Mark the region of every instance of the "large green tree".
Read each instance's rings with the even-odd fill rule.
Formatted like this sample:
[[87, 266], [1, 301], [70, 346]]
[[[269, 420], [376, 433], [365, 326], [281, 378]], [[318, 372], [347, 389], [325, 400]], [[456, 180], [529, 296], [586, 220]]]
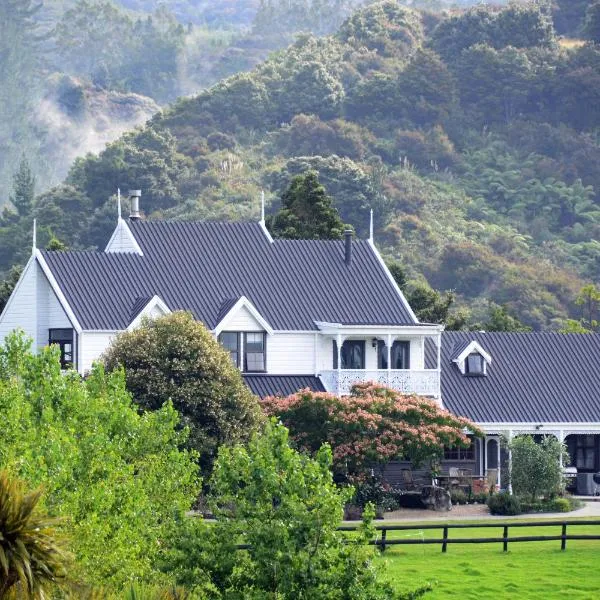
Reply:
[[119, 588], [128, 581], [161, 582], [164, 578], [155, 565], [162, 541], [174, 524], [172, 512], [189, 510], [198, 493], [197, 464], [188, 452], [179, 448], [185, 443], [186, 432], [180, 430], [178, 416], [169, 402], [156, 411], [140, 414], [126, 389], [123, 372], [119, 370], [107, 375], [99, 365], [84, 379], [75, 373], [62, 374], [57, 348], [45, 348], [35, 355], [30, 353], [30, 342], [17, 334], [11, 334], [0, 349], [0, 413], [3, 417], [0, 432], [0, 464], [21, 478], [31, 487], [43, 486], [45, 491], [44, 506], [50, 516], [62, 518], [60, 528], [67, 533], [76, 561], [69, 571], [69, 578], [76, 582]]
[[23, 155], [18, 169], [13, 178], [13, 192], [9, 198], [11, 203], [16, 210], [19, 216], [26, 216], [30, 214], [32, 209], [35, 195], [36, 180], [31, 170], [29, 163]]
[[345, 228], [336, 209], [332, 204], [332, 200], [327, 194], [324, 186], [319, 183], [318, 174], [314, 171], [309, 171], [303, 175], [295, 176], [281, 198], [282, 204], [280, 211], [269, 219], [269, 228], [274, 236], [290, 239], [341, 239]]
[[261, 423], [261, 414], [258, 402], [244, 383], [241, 375], [228, 354], [203, 324], [195, 321], [190, 313], [176, 312], [163, 317], [143, 322], [138, 329], [118, 335], [105, 353], [103, 359], [108, 371], [124, 367], [126, 385], [136, 403], [146, 411], [160, 410], [169, 400], [180, 414], [182, 422], [190, 429], [189, 445], [199, 452], [202, 467], [208, 471], [220, 445], [247, 440]]

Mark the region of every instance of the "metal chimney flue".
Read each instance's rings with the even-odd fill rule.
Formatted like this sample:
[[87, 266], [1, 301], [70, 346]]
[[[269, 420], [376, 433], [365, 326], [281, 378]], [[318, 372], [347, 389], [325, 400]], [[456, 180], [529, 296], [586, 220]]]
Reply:
[[141, 218], [140, 210], [140, 206], [141, 190], [129, 190], [130, 208], [130, 214], [129, 216], [130, 220], [136, 220]]
[[352, 240], [353, 232], [350, 228], [344, 231], [345, 249], [345, 264], [350, 267], [352, 260]]

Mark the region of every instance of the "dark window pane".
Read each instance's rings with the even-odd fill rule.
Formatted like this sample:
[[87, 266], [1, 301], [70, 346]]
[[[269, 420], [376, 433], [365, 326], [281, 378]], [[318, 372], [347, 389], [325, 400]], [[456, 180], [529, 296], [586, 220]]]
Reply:
[[387, 346], [383, 340], [378, 340], [378, 369], [387, 369]]
[[474, 353], [467, 356], [466, 363], [466, 372], [470, 374], [484, 374], [484, 361], [483, 356], [477, 353]]
[[410, 369], [410, 343], [406, 341], [395, 341], [392, 346], [392, 369]]
[[266, 370], [265, 351], [265, 334], [261, 332], [259, 333], [245, 333], [245, 359], [244, 370], [250, 372], [261, 372]]
[[60, 360], [61, 368], [65, 369], [73, 367], [73, 346], [73, 339], [74, 335], [72, 329], [49, 329], [49, 345], [55, 344], [59, 346], [60, 352]]
[[341, 358], [341, 369], [350, 369], [357, 370], [364, 369], [365, 341], [349, 340], [342, 345]]
[[231, 358], [232, 362], [237, 366], [239, 366], [239, 332], [222, 332], [219, 336], [219, 341], [224, 348], [229, 351]]

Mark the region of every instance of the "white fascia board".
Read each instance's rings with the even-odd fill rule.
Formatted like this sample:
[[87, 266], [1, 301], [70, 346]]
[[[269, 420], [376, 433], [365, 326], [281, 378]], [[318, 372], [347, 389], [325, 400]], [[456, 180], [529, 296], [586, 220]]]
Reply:
[[27, 273], [31, 268], [35, 268], [35, 254], [32, 253], [21, 274], [6, 304], [0, 316], [0, 323], [4, 316], [4, 315], [12, 304], [17, 293]]
[[474, 340], [464, 349], [458, 357], [453, 360], [454, 363], [460, 364], [464, 363], [468, 355], [474, 352], [476, 352], [480, 354], [489, 365], [492, 361], [490, 354], [486, 352], [478, 342]]
[[[104, 251], [106, 253], [127, 253], [136, 254], [143, 256], [142, 250], [126, 222], [123, 218], [119, 217], [117, 225], [111, 236], [107, 245]], [[121, 232], [129, 238], [134, 249], [132, 252], [116, 251], [110, 250], [113, 242], [117, 236]]]
[[238, 300], [217, 325], [213, 331], [214, 335], [217, 336], [225, 329], [228, 322], [242, 307], [245, 307], [266, 332], [273, 335], [273, 329], [270, 325], [260, 314], [254, 306], [245, 296], [241, 296]]
[[132, 321], [127, 328], [127, 332], [136, 329], [141, 323], [143, 318], [149, 314], [154, 308], [158, 308], [164, 315], [171, 313], [170, 309], [162, 299], [156, 294], [145, 306]]
[[490, 434], [502, 434], [511, 432], [516, 435], [525, 433], [538, 434], [542, 435], [563, 431], [567, 434], [572, 431], [586, 430], [600, 433], [600, 423], [596, 422], [548, 422], [539, 421], [535, 422], [517, 422], [510, 423], [504, 422], [500, 423], [496, 422], [488, 423], [475, 422], [485, 432], [490, 432]]
[[394, 278], [378, 250], [377, 249], [372, 239], [369, 239], [368, 242], [381, 266], [384, 272], [395, 289], [402, 302], [406, 306], [411, 317], [414, 319], [415, 323], [419, 323], [418, 319], [400, 288]]
[[82, 333], [82, 328], [79, 322], [62, 291], [39, 249], [35, 249], [35, 257], [39, 264], [62, 307], [67, 315], [77, 333]]
[[444, 326], [436, 324], [420, 326], [405, 325], [344, 325], [336, 323], [318, 322], [314, 322], [320, 333], [327, 335], [344, 334], [359, 335], [383, 335], [387, 334], [398, 335], [423, 336], [437, 336], [444, 330]]

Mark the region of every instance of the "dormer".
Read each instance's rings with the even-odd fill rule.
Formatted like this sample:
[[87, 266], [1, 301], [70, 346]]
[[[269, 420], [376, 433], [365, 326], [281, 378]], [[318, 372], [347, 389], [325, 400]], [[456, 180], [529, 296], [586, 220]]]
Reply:
[[[143, 256], [143, 253], [139, 245], [126, 221], [121, 217], [121, 209], [120, 190], [118, 196], [118, 214], [117, 225], [105, 249], [105, 253], [131, 253]], [[130, 222], [139, 219], [140, 215], [139, 203], [141, 195], [141, 190], [131, 190], [129, 194], [131, 206], [131, 213], [129, 218]]]
[[460, 345], [454, 354], [452, 360], [457, 366], [460, 371], [464, 376], [477, 377], [482, 377], [487, 375], [487, 367], [491, 364], [492, 360], [490, 354], [476, 341], [474, 340]]

